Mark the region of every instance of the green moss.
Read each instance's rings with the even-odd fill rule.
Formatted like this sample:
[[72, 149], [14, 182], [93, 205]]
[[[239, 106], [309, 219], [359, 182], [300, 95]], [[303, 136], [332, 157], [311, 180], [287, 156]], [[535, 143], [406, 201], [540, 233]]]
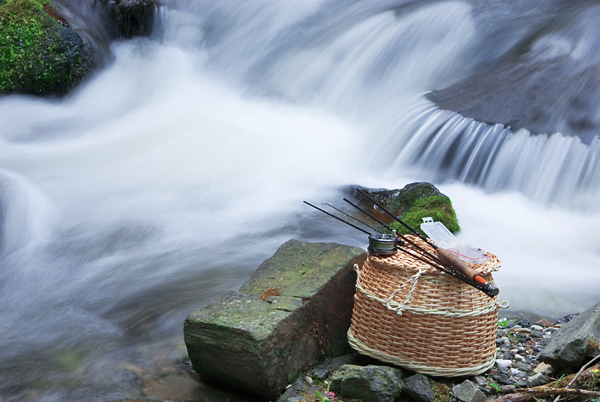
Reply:
[[[434, 221], [441, 221], [453, 234], [461, 229], [460, 228], [456, 215], [450, 199], [444, 196], [433, 196], [415, 201], [406, 214], [402, 217], [402, 221], [423, 235], [426, 235], [421, 231], [420, 226], [423, 221], [422, 219], [426, 217], [432, 217]], [[397, 222], [392, 222], [391, 227], [401, 234], [409, 234], [409, 230]]]
[[240, 292], [247, 295], [254, 294], [261, 295], [265, 290], [278, 288], [281, 296], [285, 296], [309, 299], [340, 270], [344, 268], [352, 258], [364, 253], [364, 250], [357, 248], [332, 244], [308, 243], [303, 243], [295, 241], [290, 241], [283, 245], [276, 254], [262, 264], [253, 276], [240, 288]]
[[446, 402], [450, 400], [450, 389], [448, 386], [444, 384], [430, 379], [430, 381], [431, 387], [435, 395], [435, 399], [434, 402]]
[[69, 43], [64, 37], [66, 28], [59, 25], [57, 21], [43, 11], [43, 6], [51, 6], [50, 0], [5, 0], [0, 3], [0, 93], [26, 93], [38, 95], [59, 94], [65, 93], [71, 86], [73, 82], [72, 69], [81, 61], [76, 58], [70, 58], [67, 53]]

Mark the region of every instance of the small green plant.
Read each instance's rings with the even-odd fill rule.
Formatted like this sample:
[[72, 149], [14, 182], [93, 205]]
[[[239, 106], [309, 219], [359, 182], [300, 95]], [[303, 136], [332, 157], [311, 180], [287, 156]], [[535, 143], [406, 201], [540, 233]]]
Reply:
[[496, 384], [492, 382], [488, 385], [490, 385], [490, 387], [494, 389], [497, 393], [501, 393], [502, 392], [499, 386]]
[[557, 379], [553, 382], [553, 387], [558, 387], [558, 386], [560, 382], [565, 376], [564, 374], [562, 375]]
[[321, 393], [320, 391], [316, 390], [314, 395], [319, 402], [333, 402], [334, 400], [335, 395], [333, 392], [329, 392], [328, 395], [328, 397], [324, 397]]
[[498, 320], [498, 327], [507, 327], [509, 323], [509, 320], [506, 318], [502, 318]]

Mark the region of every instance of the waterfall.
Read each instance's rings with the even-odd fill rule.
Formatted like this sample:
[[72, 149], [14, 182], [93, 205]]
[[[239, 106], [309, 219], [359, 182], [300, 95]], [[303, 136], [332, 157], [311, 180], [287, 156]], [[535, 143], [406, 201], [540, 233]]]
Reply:
[[596, 199], [600, 190], [599, 142], [597, 137], [589, 144], [584, 144], [578, 137], [564, 136], [559, 133], [538, 135], [532, 135], [527, 129], [521, 129], [516, 132], [500, 124], [490, 125], [467, 118], [453, 112], [443, 111], [423, 100], [423, 111], [407, 125], [414, 131], [395, 133], [408, 140], [394, 142], [395, 156], [390, 165], [392, 172], [406, 168], [416, 170], [438, 182], [453, 180], [476, 185], [490, 192], [517, 191], [536, 201], [546, 204], [554, 203], [594, 212]]

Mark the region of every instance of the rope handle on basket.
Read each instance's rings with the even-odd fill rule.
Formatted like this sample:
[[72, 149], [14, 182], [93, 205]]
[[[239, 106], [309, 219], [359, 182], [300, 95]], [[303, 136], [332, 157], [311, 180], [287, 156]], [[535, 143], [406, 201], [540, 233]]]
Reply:
[[[420, 268], [418, 273], [412, 276], [406, 283], [402, 285], [387, 299], [385, 304], [388, 309], [392, 311], [396, 311], [398, 315], [402, 315], [402, 313], [405, 309], [416, 286], [419, 278], [423, 273], [427, 272], [427, 270], [423, 268]], [[408, 293], [406, 298], [404, 302], [399, 304], [398, 307], [391, 307], [392, 300], [402, 289], [411, 282], [413, 282], [411, 289]], [[492, 304], [500, 309], [509, 309], [510, 303], [506, 300], [501, 302], [498, 300]], [[357, 274], [357, 276], [360, 276], [361, 268], [358, 264], [354, 264], [353, 269]], [[471, 313], [457, 315], [460, 316], [469, 316], [474, 315]], [[482, 312], [484, 313], [488, 313], [489, 308]], [[357, 287], [360, 287], [359, 283], [357, 277]], [[481, 314], [483, 313], [479, 311], [477, 315]]]
[[[386, 307], [392, 311], [396, 311], [398, 315], [402, 315], [402, 313], [407, 305], [416, 286], [419, 278], [422, 274], [427, 271], [421, 267], [418, 272], [410, 278], [407, 282], [402, 285], [395, 291], [389, 297], [386, 302]], [[392, 307], [391, 304], [393, 298], [405, 287], [412, 282], [413, 282], [412, 286], [407, 295], [404, 302], [400, 303], [397, 307]]]
[[509, 300], [508, 302], [507, 300], [500, 302], [498, 299], [495, 304], [501, 309], [508, 309], [510, 306]]

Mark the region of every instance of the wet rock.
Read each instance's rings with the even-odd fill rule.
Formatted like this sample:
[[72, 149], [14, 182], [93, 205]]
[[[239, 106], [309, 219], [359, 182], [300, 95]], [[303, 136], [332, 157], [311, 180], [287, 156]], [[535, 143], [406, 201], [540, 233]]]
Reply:
[[328, 369], [324, 368], [317, 368], [312, 371], [312, 375], [320, 380], [326, 379], [330, 375], [330, 371]]
[[511, 384], [507, 385], [500, 386], [501, 394], [510, 394], [516, 392], [517, 387], [514, 385]]
[[568, 323], [570, 321], [578, 315], [579, 314], [569, 314], [557, 320], [556, 324], [560, 325]]
[[594, 357], [600, 354], [600, 303], [599, 303], [572, 319], [565, 324], [554, 334], [546, 347], [540, 352], [539, 359], [558, 368], [568, 368], [578, 369], [582, 364], [585, 359]]
[[129, 38], [139, 36], [147, 36], [151, 34], [154, 20], [156, 5], [153, 0], [103, 0], [103, 4], [107, 7], [109, 14], [115, 25], [120, 37]]
[[523, 319], [516, 324], [522, 327], [525, 328], [526, 328], [531, 326], [531, 322], [527, 319]]
[[513, 383], [507, 374], [498, 374], [496, 378], [498, 382], [504, 385], [512, 385]]
[[[376, 201], [397, 216], [401, 217], [404, 222], [419, 232], [423, 217], [433, 217], [434, 221], [441, 221], [453, 233], [460, 229], [451, 200], [443, 194], [431, 183], [418, 182], [408, 184], [404, 188], [391, 190], [383, 189], [369, 189], [358, 187]], [[380, 220], [388, 224], [400, 233], [408, 233], [407, 229], [398, 223], [371, 202], [357, 192], [355, 187], [350, 187], [349, 192], [369, 213], [375, 216]]]
[[[600, 82], [597, 78], [600, 69], [598, 44], [600, 39], [595, 32], [600, 13], [599, 3], [595, 2], [578, 2], [577, 7], [571, 2], [560, 2], [563, 8], [556, 16], [545, 21], [542, 26], [538, 26], [509, 52], [482, 71], [441, 91], [430, 93], [427, 97], [440, 107], [491, 125], [498, 123], [511, 127], [514, 132], [524, 127], [535, 134], [550, 134], [559, 132], [566, 136], [579, 136], [584, 143], [592, 144], [599, 128]], [[549, 37], [561, 41], [561, 49], [549, 43]], [[577, 52], [582, 46], [586, 48], [583, 56]]]
[[[416, 201], [433, 196], [446, 196], [437, 189], [433, 184], [424, 182], [417, 182], [415, 183], [410, 183], [401, 189], [387, 190], [373, 190], [362, 188], [362, 190], [366, 192], [377, 201], [382, 204], [391, 211], [398, 216], [402, 216], [408, 212], [410, 208]], [[360, 199], [360, 196], [356, 197]]]
[[546, 384], [551, 381], [549, 378], [544, 375], [540, 373], [534, 375], [527, 379], [527, 387], [531, 388], [534, 387]]
[[190, 359], [196, 372], [209, 381], [274, 400], [286, 386], [330, 354], [339, 356], [348, 347], [346, 333], [350, 324], [356, 275], [352, 268], [355, 263], [361, 265], [365, 257], [362, 249], [331, 243], [308, 243], [291, 240], [279, 248], [275, 255], [264, 262], [240, 290], [224, 294], [201, 309], [189, 315], [184, 324], [184, 336]]
[[547, 374], [551, 374], [553, 371], [552, 366], [546, 363], [542, 363], [539, 363], [534, 370], [535, 373]]
[[531, 365], [521, 362], [517, 362], [515, 366], [518, 370], [525, 371], [525, 372], [529, 371], [533, 370], [532, 369]]
[[[44, 96], [62, 96], [78, 85], [94, 71], [98, 62], [91, 49], [90, 45], [82, 39], [54, 9], [48, 5], [31, 7], [29, 2], [16, 2], [9, 4], [0, 2], [0, 24], [3, 34], [0, 38], [0, 64], [3, 68], [0, 72], [0, 93], [17, 93]], [[10, 7], [10, 13], [5, 9]]]
[[305, 400], [304, 396], [298, 393], [298, 392], [293, 386], [289, 386], [285, 391], [284, 393], [280, 395], [277, 399], [277, 402], [296, 402]]
[[485, 377], [481, 376], [477, 376], [473, 378], [477, 386], [482, 387], [487, 387], [489, 384], [488, 380]]
[[513, 365], [513, 364], [512, 360], [507, 360], [497, 359], [495, 363], [496, 363], [497, 367], [498, 367], [501, 369], [509, 367]]
[[542, 319], [536, 322], [542, 326], [542, 327], [547, 328], [552, 326], [552, 324], [546, 319]]
[[359, 399], [365, 402], [393, 402], [400, 393], [400, 384], [403, 374], [400, 369], [384, 366], [364, 366], [344, 365], [337, 370], [331, 379], [329, 390], [342, 398]]
[[486, 400], [486, 397], [480, 389], [472, 381], [466, 380], [460, 384], [456, 385], [452, 388], [452, 395], [457, 399], [462, 402], [482, 402]]
[[435, 394], [433, 390], [428, 377], [422, 374], [417, 374], [412, 376], [405, 379], [403, 385], [403, 392], [407, 394], [411, 399], [417, 402], [433, 402], [435, 399]]

